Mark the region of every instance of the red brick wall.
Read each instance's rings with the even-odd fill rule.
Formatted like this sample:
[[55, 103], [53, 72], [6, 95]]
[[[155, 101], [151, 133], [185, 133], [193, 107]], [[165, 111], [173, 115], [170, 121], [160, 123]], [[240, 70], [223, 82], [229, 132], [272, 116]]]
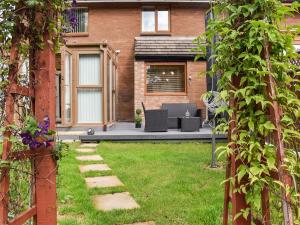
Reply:
[[[117, 3], [113, 5], [103, 4], [95, 4], [89, 8], [89, 35], [85, 37], [69, 37], [68, 42], [77, 43], [100, 42], [105, 40], [116, 50], [120, 50], [119, 59], [118, 83], [117, 86], [118, 91], [117, 108], [117, 120], [126, 121], [133, 120], [134, 116], [134, 39], [136, 36], [140, 36], [141, 18], [141, 4], [127, 4]], [[207, 5], [194, 6], [196, 5], [187, 6], [186, 4], [181, 5], [175, 4], [177, 5], [171, 5], [171, 32], [173, 36], [196, 36], [203, 32], [205, 28], [204, 18]], [[196, 90], [193, 89], [193, 99], [196, 99]]]
[[[286, 21], [284, 21], [285, 24], [292, 25], [300, 25], [300, 14], [297, 14], [292, 17], [287, 18]], [[300, 36], [298, 36], [295, 41], [295, 44], [299, 44], [298, 45], [300, 44]]]
[[[145, 102], [144, 103], [147, 109], [157, 109], [161, 107], [162, 103], [188, 103], [192, 102], [197, 104], [198, 108], [202, 109], [203, 114], [202, 117], [205, 118], [205, 106], [201, 99], [201, 95], [206, 92], [206, 78], [204, 73], [206, 70], [206, 62], [199, 62], [187, 61], [187, 94], [183, 96], [167, 96], [163, 95], [159, 96], [153, 96], [145, 95], [145, 61], [135, 61], [135, 80], [134, 84], [135, 98], [135, 109], [142, 109], [141, 102]], [[191, 80], [188, 78], [191, 77]]]

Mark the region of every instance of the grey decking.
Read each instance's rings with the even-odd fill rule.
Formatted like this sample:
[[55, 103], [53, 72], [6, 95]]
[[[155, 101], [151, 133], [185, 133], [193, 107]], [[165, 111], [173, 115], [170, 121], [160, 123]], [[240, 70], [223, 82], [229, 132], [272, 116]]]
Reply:
[[[59, 131], [58, 134], [60, 139], [65, 140], [80, 140], [83, 142], [96, 141], [94, 142], [105, 141], [159, 141], [163, 140], [172, 141], [182, 140], [189, 141], [187, 140], [198, 141], [210, 141], [212, 134], [211, 130], [206, 128], [202, 129], [198, 132], [181, 132], [178, 130], [170, 130], [167, 132], [155, 132], [147, 133], [149, 132], [144, 132], [143, 128], [139, 129], [135, 129], [133, 123], [117, 123], [114, 128], [109, 131], [105, 132], [101, 131], [96, 132], [94, 136], [88, 136], [85, 131], [69, 131], [65, 132]], [[226, 140], [226, 135], [222, 134], [217, 135], [217, 139], [222, 140]]]

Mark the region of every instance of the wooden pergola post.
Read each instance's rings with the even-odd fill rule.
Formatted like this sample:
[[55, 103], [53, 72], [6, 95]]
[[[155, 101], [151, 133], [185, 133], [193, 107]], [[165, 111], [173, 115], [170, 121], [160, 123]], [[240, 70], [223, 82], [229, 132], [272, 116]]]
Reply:
[[[43, 48], [37, 51], [35, 55], [35, 99], [34, 106], [35, 116], [38, 121], [41, 122], [48, 116], [50, 120], [50, 125], [49, 129], [55, 130], [56, 113], [55, 106], [55, 56], [54, 47], [51, 41], [49, 41], [51, 37], [46, 31], [43, 36], [44, 44]], [[51, 152], [55, 147], [54, 145], [47, 149], [43, 149], [38, 153], [40, 153], [35, 159], [36, 180], [35, 187], [35, 191], [36, 193], [35, 198], [37, 210], [36, 221], [38, 225], [57, 225], [56, 187], [56, 163], [53, 158]]]
[[[225, 184], [224, 207], [223, 220], [223, 225], [228, 225], [229, 219], [229, 203], [232, 202], [232, 225], [251, 225], [251, 217], [250, 212], [247, 218], [240, 216], [236, 218], [237, 215], [244, 210], [250, 207], [246, 201], [246, 197], [244, 193], [239, 193], [233, 190], [238, 189], [243, 183], [247, 181], [247, 177], [244, 177], [239, 183], [236, 176], [238, 167], [242, 164], [240, 160], [237, 160], [237, 152], [238, 146], [235, 144], [231, 144], [231, 148], [233, 151], [232, 155], [228, 159], [228, 164], [226, 168], [226, 177], [227, 181]], [[233, 135], [237, 134], [236, 112], [233, 112], [232, 118], [229, 123], [228, 140], [230, 144], [233, 140]], [[234, 76], [232, 79], [232, 83], [234, 87], [238, 88], [240, 85], [240, 77]], [[230, 108], [235, 109], [237, 102], [232, 93], [230, 99], [229, 105], [230, 103]], [[231, 177], [235, 179], [233, 186], [228, 179]]]

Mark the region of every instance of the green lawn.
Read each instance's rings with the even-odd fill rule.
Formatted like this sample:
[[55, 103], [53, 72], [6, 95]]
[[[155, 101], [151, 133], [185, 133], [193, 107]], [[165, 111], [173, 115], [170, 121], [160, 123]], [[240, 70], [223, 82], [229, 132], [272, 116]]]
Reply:
[[[194, 143], [172, 144], [163, 143], [159, 144], [147, 143], [101, 143], [96, 151], [104, 158], [104, 162], [111, 167], [113, 171], [98, 173], [90, 173], [83, 175], [79, 174], [78, 162], [74, 159], [77, 154], [73, 151], [64, 158], [60, 164], [58, 181], [59, 185], [58, 193], [59, 199], [60, 225], [107, 225], [124, 224], [143, 221], [155, 221], [157, 225], [221, 225], [221, 219], [223, 200], [223, 188], [220, 184], [224, 178], [224, 171], [220, 169], [214, 170], [209, 168], [211, 153], [211, 146], [207, 144]], [[121, 192], [122, 191], [129, 191], [142, 208], [125, 211], [101, 212], [93, 209], [92, 196], [98, 194]], [[125, 185], [124, 187], [87, 190], [84, 180], [84, 176], [98, 176], [101, 175], [117, 175]]]

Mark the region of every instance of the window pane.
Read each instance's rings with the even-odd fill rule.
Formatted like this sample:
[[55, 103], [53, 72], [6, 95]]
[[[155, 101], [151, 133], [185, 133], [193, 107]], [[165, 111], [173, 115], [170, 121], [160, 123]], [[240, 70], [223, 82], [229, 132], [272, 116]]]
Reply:
[[[88, 11], [87, 9], [79, 8], [77, 9], [72, 9], [72, 11], [66, 11], [64, 14], [64, 20], [66, 21], [67, 27], [67, 32], [72, 33], [85, 32], [89, 31], [87, 30], [88, 26]], [[71, 26], [70, 19], [70, 17], [74, 17], [76, 18], [76, 22], [75, 26]]]
[[65, 66], [64, 85], [64, 105], [64, 111], [65, 122], [69, 123], [70, 121], [71, 123], [71, 90], [72, 92], [71, 83], [72, 65], [72, 57], [70, 54], [66, 54], [65, 61]]
[[102, 94], [100, 90], [101, 89], [93, 88], [81, 88], [83, 89], [78, 89], [78, 123], [101, 123], [102, 121]]
[[142, 31], [145, 32], [155, 32], [155, 11], [143, 11], [142, 14]]
[[168, 31], [169, 29], [169, 11], [165, 10], [166, 11], [158, 11], [158, 30], [161, 31]]
[[147, 67], [147, 81], [146, 79], [147, 91], [149, 93], [165, 93], [174, 92], [178, 93], [181, 92], [185, 92], [185, 66], [183, 65], [150, 65], [148, 66]]
[[100, 55], [98, 54], [93, 54], [89, 55], [80, 55], [79, 58], [79, 85], [99, 85], [100, 83]]

